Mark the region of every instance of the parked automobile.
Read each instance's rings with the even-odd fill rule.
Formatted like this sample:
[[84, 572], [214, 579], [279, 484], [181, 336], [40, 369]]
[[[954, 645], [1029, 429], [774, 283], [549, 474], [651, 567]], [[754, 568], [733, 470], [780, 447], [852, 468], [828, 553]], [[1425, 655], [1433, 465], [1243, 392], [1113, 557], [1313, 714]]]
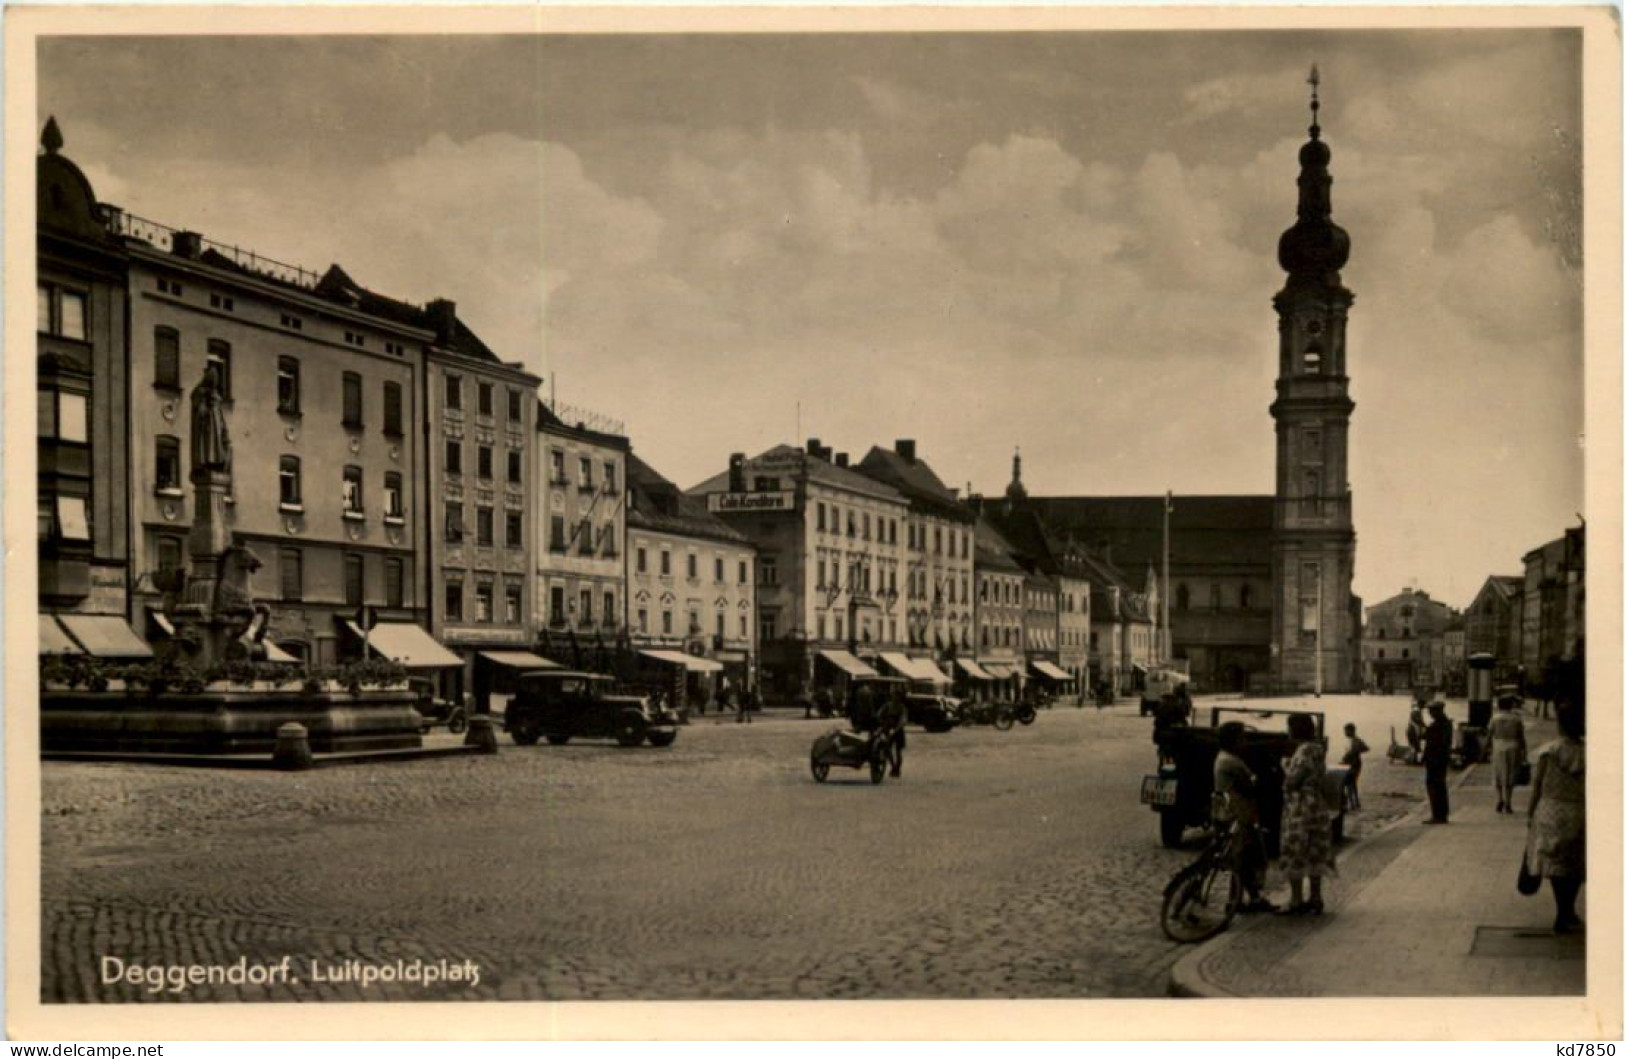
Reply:
[[1155, 713], [1159, 706], [1166, 701], [1178, 702], [1188, 709], [1191, 703], [1188, 675], [1174, 668], [1157, 668], [1147, 674], [1140, 701], [1140, 716], [1146, 716]]
[[505, 728], [518, 745], [533, 745], [544, 736], [551, 745], [563, 745], [575, 737], [615, 739], [621, 746], [632, 747], [647, 741], [651, 746], [666, 747], [675, 741], [680, 720], [675, 711], [651, 705], [646, 697], [615, 693], [613, 678], [598, 674], [564, 670], [528, 672], [518, 680], [518, 688], [506, 711]]
[[[1244, 759], [1257, 778], [1260, 819], [1271, 854], [1278, 848], [1283, 802], [1284, 764], [1293, 751], [1293, 742], [1285, 731], [1285, 717], [1294, 712], [1308, 713], [1315, 722], [1316, 738], [1325, 742], [1324, 713], [1314, 711], [1253, 709], [1237, 707], [1213, 707], [1209, 725], [1183, 724], [1157, 728], [1153, 736], [1158, 752], [1158, 771], [1142, 780], [1141, 801], [1158, 813], [1161, 842], [1171, 848], [1179, 846], [1187, 828], [1207, 827], [1210, 823], [1219, 724], [1236, 719], [1248, 725]], [[1333, 822], [1334, 840], [1342, 841], [1344, 818], [1343, 800], [1347, 771], [1346, 767], [1328, 767], [1325, 790], [1332, 805], [1338, 806]]]
[[438, 698], [435, 694], [434, 682], [425, 678], [410, 678], [408, 684], [417, 695], [414, 707], [422, 718], [420, 733], [428, 734], [434, 726], [445, 725], [451, 734], [461, 734], [468, 729], [467, 712], [463, 706]]
[[907, 696], [908, 723], [919, 725], [929, 732], [939, 733], [948, 731], [960, 723], [960, 701], [951, 697], [931, 694], [914, 693]]

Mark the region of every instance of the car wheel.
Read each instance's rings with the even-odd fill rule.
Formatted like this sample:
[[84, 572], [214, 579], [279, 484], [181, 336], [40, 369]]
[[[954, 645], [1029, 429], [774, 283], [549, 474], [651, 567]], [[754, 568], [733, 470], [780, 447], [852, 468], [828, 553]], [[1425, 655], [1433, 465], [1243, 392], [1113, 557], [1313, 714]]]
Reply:
[[828, 776], [830, 769], [830, 765], [815, 758], [811, 760], [811, 772], [815, 781], [821, 783], [825, 782]]
[[994, 727], [1000, 731], [1009, 731], [1013, 726], [1014, 722], [1014, 718], [1011, 712], [1007, 710], [1001, 710], [994, 718]]
[[882, 783], [885, 777], [887, 764], [885, 759], [881, 757], [870, 762], [870, 774], [872, 784], [878, 785]]
[[461, 734], [467, 731], [469, 724], [468, 720], [464, 711], [459, 710], [454, 712], [448, 724], [448, 729], [451, 734]]
[[634, 713], [629, 713], [622, 716], [616, 725], [616, 740], [622, 747], [634, 747], [640, 745], [644, 740], [647, 728], [647, 724], [641, 715]]
[[528, 746], [536, 744], [541, 734], [538, 726], [531, 718], [520, 718], [509, 722], [508, 730], [514, 742], [519, 745]]
[[1182, 845], [1184, 828], [1182, 819], [1176, 811], [1165, 811], [1158, 814], [1160, 837], [1162, 845], [1167, 848], [1176, 849]]
[[547, 742], [551, 745], [559, 746], [566, 745], [570, 740], [572, 736], [565, 734], [551, 734], [546, 736]]
[[667, 747], [672, 745], [677, 737], [676, 731], [650, 731], [647, 736], [649, 744], [654, 747]]

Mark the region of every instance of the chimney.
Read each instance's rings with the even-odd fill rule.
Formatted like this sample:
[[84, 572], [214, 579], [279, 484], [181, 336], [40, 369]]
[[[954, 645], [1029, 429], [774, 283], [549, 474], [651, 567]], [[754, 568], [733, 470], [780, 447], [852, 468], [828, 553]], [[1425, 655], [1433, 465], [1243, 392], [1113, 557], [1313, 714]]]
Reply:
[[846, 468], [849, 466], [849, 457], [847, 453], [842, 452], [835, 455], [835, 463], [837, 467]]
[[455, 302], [447, 299], [434, 299], [426, 307], [438, 344], [445, 345], [450, 343], [455, 330], [456, 312]]
[[172, 237], [172, 250], [175, 255], [193, 259], [200, 258], [202, 250], [202, 237], [200, 233], [189, 231], [176, 231]]
[[895, 451], [906, 463], [913, 464], [916, 460], [916, 444], [914, 439], [898, 439], [895, 443]]
[[737, 493], [745, 491], [744, 453], [732, 453], [729, 458], [728, 479], [728, 492]]
[[809, 458], [818, 459], [829, 463], [831, 456], [831, 450], [827, 447], [822, 445], [820, 439], [812, 437], [807, 440], [806, 451]]

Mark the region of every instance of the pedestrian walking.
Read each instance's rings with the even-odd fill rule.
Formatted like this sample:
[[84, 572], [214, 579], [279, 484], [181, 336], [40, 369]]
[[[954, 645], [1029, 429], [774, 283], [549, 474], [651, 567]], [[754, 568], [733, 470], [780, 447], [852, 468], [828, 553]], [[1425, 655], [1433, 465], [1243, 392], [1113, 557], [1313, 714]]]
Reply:
[[1425, 783], [1431, 814], [1426, 824], [1448, 824], [1449, 812], [1448, 771], [1454, 733], [1453, 724], [1446, 715], [1444, 702], [1435, 702], [1429, 706], [1431, 721], [1423, 733], [1422, 761], [1425, 769]]
[[1237, 829], [1238, 862], [1236, 869], [1247, 899], [1238, 910], [1243, 913], [1275, 911], [1275, 906], [1262, 895], [1267, 867], [1267, 852], [1259, 825], [1260, 817], [1257, 800], [1257, 779], [1244, 758], [1246, 727], [1242, 722], [1232, 721], [1220, 725], [1217, 735], [1219, 750], [1214, 767], [1214, 790], [1219, 799], [1219, 807]]
[[1415, 763], [1421, 760], [1423, 745], [1423, 738], [1426, 728], [1422, 707], [1418, 705], [1411, 709], [1406, 730], [1407, 744], [1411, 752], [1410, 763]]
[[750, 714], [746, 697], [739, 692], [738, 687], [728, 689], [728, 704], [736, 714], [736, 723], [743, 723], [748, 724], [753, 723]]
[[[1279, 864], [1289, 883], [1292, 899], [1283, 914], [1321, 914], [1324, 910], [1321, 881], [1324, 874], [1335, 870], [1332, 848], [1332, 815], [1325, 793], [1326, 768], [1324, 747], [1316, 737], [1314, 721], [1308, 714], [1294, 713], [1288, 719], [1288, 732], [1295, 743], [1295, 749], [1286, 766], [1283, 787], [1282, 837]], [[1304, 896], [1304, 878], [1309, 882], [1308, 898]]]
[[1515, 696], [1507, 695], [1499, 700], [1497, 714], [1489, 721], [1488, 732], [1491, 739], [1491, 752], [1493, 776], [1498, 798], [1496, 812], [1513, 814], [1513, 795], [1521, 768], [1528, 756], [1525, 728], [1521, 713], [1517, 708], [1518, 701]]
[[1349, 810], [1359, 810], [1361, 807], [1358, 782], [1363, 769], [1363, 755], [1372, 749], [1357, 734], [1356, 726], [1352, 723], [1347, 723], [1344, 727], [1346, 746], [1340, 760], [1347, 769], [1347, 777], [1345, 781], [1346, 803]]
[[1557, 911], [1553, 929], [1558, 934], [1584, 929], [1574, 909], [1585, 878], [1585, 784], [1584, 701], [1559, 702], [1557, 715], [1560, 737], [1537, 752], [1532, 771], [1528, 835], [1524, 854], [1530, 874], [1550, 880]]

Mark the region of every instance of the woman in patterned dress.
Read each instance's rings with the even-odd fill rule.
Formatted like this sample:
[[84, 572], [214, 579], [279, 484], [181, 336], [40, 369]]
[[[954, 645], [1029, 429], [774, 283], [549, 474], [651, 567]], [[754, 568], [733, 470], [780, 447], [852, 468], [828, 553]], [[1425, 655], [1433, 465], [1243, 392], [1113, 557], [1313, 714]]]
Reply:
[[1564, 703], [1556, 714], [1561, 737], [1538, 750], [1533, 764], [1526, 859], [1530, 873], [1550, 880], [1557, 909], [1554, 932], [1563, 933], [1583, 928], [1574, 908], [1585, 877], [1585, 813], [1584, 794], [1585, 760], [1583, 703]]
[[[1325, 795], [1325, 746], [1315, 738], [1314, 720], [1307, 714], [1292, 714], [1288, 720], [1288, 732], [1297, 744], [1285, 770], [1280, 868], [1289, 880], [1292, 898], [1282, 914], [1321, 914], [1324, 909], [1321, 887], [1322, 875], [1333, 870], [1332, 835], [1332, 814]], [[1309, 879], [1309, 898], [1305, 900], [1303, 894], [1303, 878]]]

